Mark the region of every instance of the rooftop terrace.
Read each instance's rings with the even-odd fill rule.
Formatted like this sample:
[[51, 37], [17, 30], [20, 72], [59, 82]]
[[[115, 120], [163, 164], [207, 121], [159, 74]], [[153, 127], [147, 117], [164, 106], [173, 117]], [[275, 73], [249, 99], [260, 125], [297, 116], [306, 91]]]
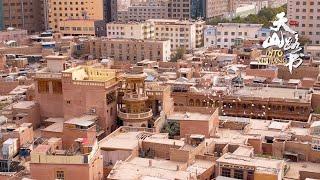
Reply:
[[141, 158], [136, 157], [132, 159], [132, 160], [128, 162], [118, 161], [109, 175], [108, 178], [113, 179], [169, 179], [190, 179], [190, 173], [185, 171], [179, 170], [177, 167], [183, 164], [182, 163], [165, 160], [160, 160]]
[[247, 87], [247, 86], [242, 88], [235, 91], [232, 95], [236, 96], [245, 97], [267, 98], [274, 98], [291, 99], [305, 101], [309, 101], [311, 97], [311, 96], [308, 92], [308, 90], [300, 89], [285, 88], [267, 87]]

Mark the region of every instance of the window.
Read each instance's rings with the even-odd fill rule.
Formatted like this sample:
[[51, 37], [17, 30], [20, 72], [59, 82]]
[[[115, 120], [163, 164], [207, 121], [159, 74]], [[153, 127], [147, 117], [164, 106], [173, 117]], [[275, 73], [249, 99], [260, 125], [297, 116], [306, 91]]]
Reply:
[[52, 89], [54, 94], [61, 94], [62, 92], [62, 83], [59, 81], [52, 81]]
[[221, 175], [225, 177], [231, 177], [231, 170], [226, 168], [222, 168], [222, 174]]
[[115, 92], [111, 92], [106, 95], [106, 100], [107, 104], [111, 104], [111, 103], [115, 102], [116, 98], [116, 93]]
[[38, 81], [38, 92], [41, 93], [45, 93], [49, 92], [49, 82], [47, 81]]
[[234, 172], [234, 178], [239, 179], [243, 179], [243, 170], [235, 169]]
[[56, 179], [64, 180], [65, 178], [64, 171], [56, 171]]

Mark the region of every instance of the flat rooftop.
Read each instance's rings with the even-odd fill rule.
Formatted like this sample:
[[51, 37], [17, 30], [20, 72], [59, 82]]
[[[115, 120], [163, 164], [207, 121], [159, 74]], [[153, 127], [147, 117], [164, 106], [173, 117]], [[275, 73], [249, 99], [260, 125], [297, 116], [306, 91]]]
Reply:
[[[172, 161], [151, 159], [135, 157], [131, 161], [127, 162], [119, 161], [116, 164], [113, 168], [108, 177], [108, 178], [113, 179], [169, 179], [187, 179], [190, 177], [190, 173], [185, 171], [177, 170], [177, 166], [179, 166], [183, 164], [181, 163]], [[151, 162], [151, 167], [150, 164], [150, 160]]]
[[280, 138], [289, 139], [291, 138], [289, 131], [282, 131], [278, 129], [272, 129], [268, 128], [270, 127], [270, 124], [272, 128], [274, 126], [276, 127], [278, 124], [275, 125], [271, 125], [272, 123], [272, 121], [268, 120], [260, 120], [252, 119], [250, 122], [248, 129], [246, 133], [247, 134], [254, 134], [264, 136]]
[[128, 150], [132, 150], [138, 147], [139, 138], [139, 135], [143, 134], [145, 132], [120, 132], [122, 133], [115, 134], [111, 136], [110, 135], [105, 138], [99, 142], [99, 145], [101, 149], [113, 149], [113, 150], [117, 149]]
[[211, 161], [207, 160], [205, 160], [195, 159], [195, 161], [192, 165], [188, 166], [186, 171], [191, 173], [195, 175], [197, 174], [201, 174], [208, 170], [210, 168], [215, 165], [215, 163]]
[[13, 108], [16, 109], [28, 109], [32, 107], [36, 104], [34, 101], [21, 101], [15, 104], [13, 104]]
[[150, 136], [152, 137], [148, 137], [143, 140], [145, 142], [155, 143], [159, 144], [174, 145], [182, 147], [185, 144], [184, 141], [180, 140], [178, 140], [163, 138], [154, 137]]
[[246, 124], [250, 123], [250, 118], [239, 117], [225, 116], [219, 116], [219, 121], [226, 122], [233, 122], [244, 123]]
[[89, 115], [85, 115], [80, 117], [70, 119], [64, 122], [64, 123], [68, 124], [72, 124], [82, 126], [86, 126], [86, 127], [94, 124], [96, 119], [97, 119], [97, 116]]
[[195, 21], [182, 20], [174, 19], [150, 19], [145, 22], [151, 22], [159, 24], [163, 24], [178, 25], [191, 25], [197, 22]]
[[169, 115], [167, 119], [170, 120], [179, 121], [183, 120], [181, 121], [208, 121], [210, 118], [212, 114], [207, 114], [199, 113], [189, 112], [183, 113], [185, 112], [174, 112], [170, 115]]
[[50, 118], [49, 118], [43, 121], [53, 123], [61, 122], [64, 122], [65, 121], [64, 118], [56, 118], [52, 117]]
[[220, 163], [225, 163], [239, 165], [241, 166], [242, 165], [246, 166], [255, 167], [260, 171], [273, 173], [277, 173], [281, 166], [284, 162], [283, 160], [279, 160], [266, 158], [254, 157], [250, 157], [239, 155], [228, 153], [225, 154], [216, 161]]
[[253, 149], [252, 147], [244, 146], [240, 146], [232, 153], [235, 155], [239, 155], [249, 157], [253, 154]]
[[280, 130], [285, 130], [289, 127], [290, 123], [288, 122], [284, 122], [272, 121], [268, 127], [269, 129]]
[[56, 123], [55, 123], [46, 127], [47, 128], [41, 129], [41, 131], [54, 132], [60, 133], [63, 132], [63, 122], [58, 122]]
[[216, 138], [214, 138], [215, 143], [220, 144], [229, 144], [227, 143], [233, 144], [244, 145], [246, 143], [247, 139], [251, 137], [256, 137], [252, 135], [246, 135], [241, 132], [242, 131], [219, 128], [217, 134], [218, 137]]
[[301, 96], [301, 99], [305, 100], [309, 100], [311, 96], [308, 94], [308, 90], [298, 89], [286, 88], [266, 87], [244, 87], [235, 91], [233, 95], [236, 96], [245, 97], [249, 97], [268, 98], [275, 98], [294, 99], [299, 99], [299, 96]]
[[299, 179], [299, 171], [303, 171], [319, 173], [320, 175], [320, 165], [319, 163], [303, 162], [288, 162], [286, 163], [290, 166], [289, 170], [284, 177], [286, 179]]
[[11, 91], [8, 93], [11, 95], [15, 95], [22, 94], [26, 93], [27, 89], [31, 86], [25, 85], [19, 85]]

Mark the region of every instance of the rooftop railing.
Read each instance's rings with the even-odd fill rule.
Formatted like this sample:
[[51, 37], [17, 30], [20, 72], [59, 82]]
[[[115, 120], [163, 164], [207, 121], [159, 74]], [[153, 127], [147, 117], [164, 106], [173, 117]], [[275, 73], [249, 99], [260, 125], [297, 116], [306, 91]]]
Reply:
[[118, 115], [121, 119], [130, 120], [134, 120], [147, 119], [152, 117], [153, 115], [152, 111], [151, 109], [147, 109], [146, 112], [140, 113], [127, 113], [125, 109], [121, 109], [118, 111]]
[[123, 97], [123, 100], [128, 101], [132, 101], [147, 100], [148, 98], [149, 97], [145, 94], [139, 94], [129, 93], [125, 93]]

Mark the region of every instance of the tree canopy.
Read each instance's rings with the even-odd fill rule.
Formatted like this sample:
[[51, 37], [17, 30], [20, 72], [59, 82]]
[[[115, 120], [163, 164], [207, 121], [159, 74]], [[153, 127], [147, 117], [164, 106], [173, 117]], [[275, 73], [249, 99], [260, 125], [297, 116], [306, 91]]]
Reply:
[[259, 24], [263, 24], [263, 27], [269, 27], [272, 25], [272, 21], [275, 20], [276, 15], [279, 13], [283, 12], [287, 12], [287, 6], [286, 5], [276, 8], [264, 8], [257, 14], [251, 14], [246, 17], [242, 18], [241, 17], [237, 17], [231, 20], [224, 19], [220, 18], [214, 18], [210, 20], [207, 21], [207, 24], [212, 25], [216, 25], [219, 23], [246, 23]]

